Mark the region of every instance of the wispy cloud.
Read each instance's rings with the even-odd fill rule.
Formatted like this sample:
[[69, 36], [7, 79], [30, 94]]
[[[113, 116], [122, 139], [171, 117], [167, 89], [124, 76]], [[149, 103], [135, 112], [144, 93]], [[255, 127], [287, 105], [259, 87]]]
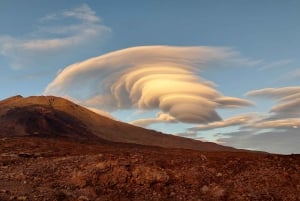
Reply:
[[252, 129], [244, 130], [240, 130], [236, 132], [231, 132], [219, 134], [219, 139], [224, 145], [237, 147], [238, 148], [246, 148], [254, 150], [259, 150], [274, 153], [290, 154], [291, 153], [299, 153], [299, 149], [300, 137], [299, 133], [300, 129], [298, 128], [291, 128], [289, 129], [280, 129], [268, 131], [269, 130], [259, 130]]
[[[110, 28], [104, 25], [94, 11], [87, 5], [84, 4], [80, 6], [69, 10], [65, 10], [58, 13], [49, 14], [41, 18], [38, 27], [26, 36], [15, 37], [7, 35], [0, 36], [0, 54], [7, 57], [11, 60], [11, 64], [13, 68], [17, 69], [32, 65], [41, 57], [51, 59], [55, 59], [55, 56], [59, 56], [67, 50], [73, 51], [71, 50], [95, 41], [99, 42], [110, 30]], [[71, 23], [66, 23], [66, 19], [73, 19]]]
[[90, 110], [95, 113], [100, 114], [98, 115], [104, 116], [108, 118], [116, 120], [115, 119], [115, 117], [111, 114], [107, 112], [96, 108], [86, 106], [84, 107]]
[[274, 106], [272, 106], [269, 112], [264, 114], [254, 113], [240, 115], [219, 121], [203, 124], [187, 129], [196, 133], [219, 128], [229, 128], [222, 131], [214, 136], [217, 140], [225, 145], [241, 148], [246, 148], [281, 153], [299, 153], [299, 149], [298, 145], [300, 141], [299, 131], [300, 127], [300, 86], [288, 86], [290, 87], [274, 88], [267, 88], [251, 91], [246, 94], [247, 96], [274, 100], [276, 101]]
[[63, 12], [63, 16], [69, 17], [73, 17], [83, 21], [94, 23], [94, 22], [98, 22], [100, 21], [99, 17], [96, 16], [96, 14], [88, 5], [84, 4], [82, 6], [75, 8], [71, 10], [67, 10]]
[[[45, 91], [46, 94], [66, 95], [75, 97], [82, 100], [85, 104], [89, 104], [102, 109], [121, 109], [128, 108], [149, 110], [158, 109], [164, 113], [174, 117], [176, 121], [191, 123], [204, 123], [222, 120], [216, 111], [217, 108], [238, 107], [242, 107], [252, 105], [250, 101], [242, 99], [225, 96], [214, 88], [214, 83], [199, 76], [199, 72], [212, 64], [236, 61], [237, 54], [228, 48], [206, 47], [182, 47], [160, 46], [143, 46], [141, 47], [135, 47], [117, 51], [110, 53], [68, 66], [49, 84]], [[156, 121], [157, 116], [147, 121], [150, 122]]]
[[[229, 129], [219, 130], [218, 133], [214, 134], [215, 141], [223, 144], [224, 145], [247, 149], [265, 151], [277, 153], [299, 153], [299, 148], [298, 144], [300, 143], [299, 128], [300, 130], [300, 117], [296, 118], [274, 119], [271, 118], [272, 114], [265, 114], [252, 113], [235, 116], [221, 121], [204, 124], [188, 129], [188, 132], [191, 132], [194, 137], [206, 131], [219, 128], [227, 128]], [[185, 136], [185, 132], [181, 135]], [[235, 129], [231, 128], [235, 127]]]
[[209, 130], [219, 128], [229, 127], [234, 126], [238, 126], [250, 124], [250, 122], [254, 120], [256, 117], [256, 115], [254, 114], [242, 114], [244, 115], [240, 115], [228, 118], [221, 121], [214, 122], [206, 124], [196, 126], [189, 129], [191, 131], [196, 131]]
[[267, 88], [250, 91], [245, 94], [248, 96], [258, 97], [267, 98], [281, 98], [298, 93], [300, 92], [300, 86], [289, 86], [291, 87], [275, 88]]
[[275, 68], [279, 68], [286, 67], [292, 64], [293, 64], [294, 60], [290, 59], [282, 59], [284, 60], [280, 60], [271, 62], [267, 62], [261, 61], [260, 64], [260, 70], [269, 70]]
[[222, 96], [224, 97], [217, 98], [216, 101], [219, 105], [220, 103], [220, 107], [227, 108], [238, 108], [250, 106], [254, 106], [254, 103], [248, 100], [243, 99], [234, 97], [230, 97]]
[[170, 115], [165, 113], [159, 112], [155, 118], [150, 118], [140, 119], [130, 122], [132, 124], [141, 127], [147, 127], [151, 125], [151, 124], [158, 123], [175, 123], [178, 121], [175, 118]]
[[246, 94], [248, 96], [256, 97], [261, 98], [273, 99], [277, 101], [277, 105], [273, 106], [270, 111], [272, 114], [270, 118], [273, 119], [292, 118], [296, 118], [300, 117], [300, 86], [289, 86], [291, 87], [273, 88], [267, 88], [251, 91]]
[[195, 139], [197, 140], [206, 141], [205, 138], [199, 137], [196, 131], [188, 130], [184, 131], [186, 132], [176, 133], [172, 135], [183, 137]]
[[299, 81], [300, 77], [300, 68], [297, 68], [297, 69], [287, 73], [287, 74], [282, 77], [282, 80], [292, 80], [296, 79], [294, 80], [298, 79]]
[[300, 128], [300, 118], [286, 118], [288, 119], [271, 120], [264, 121], [258, 122], [253, 125], [252, 126], [256, 128], [271, 129], [275, 128], [284, 129], [282, 128], [293, 129]]

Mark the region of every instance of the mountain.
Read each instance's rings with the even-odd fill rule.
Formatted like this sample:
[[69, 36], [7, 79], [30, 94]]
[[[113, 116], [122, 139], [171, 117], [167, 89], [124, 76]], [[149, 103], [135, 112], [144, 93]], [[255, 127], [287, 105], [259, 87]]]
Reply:
[[66, 137], [75, 140], [87, 140], [101, 142], [103, 143], [108, 142], [129, 143], [134, 144], [172, 148], [181, 148], [208, 151], [237, 151], [236, 149], [229, 147], [219, 145], [215, 143], [199, 141], [166, 134], [138, 127], [111, 119], [100, 115], [93, 112], [88, 109], [63, 98], [51, 96], [33, 96], [25, 98], [21, 96], [14, 96], [0, 101], [0, 136], [28, 136], [51, 137]]
[[133, 126], [104, 117], [62, 98], [50, 96], [40, 96], [24, 98], [20, 96], [16, 96], [0, 101], [0, 200], [23, 200], [38, 201], [42, 200], [65, 201], [102, 201], [106, 200], [135, 201], [145, 200], [152, 201], [162, 200], [167, 201], [192, 200], [222, 201], [229, 200], [241, 201], [248, 200], [281, 200], [298, 201], [300, 196], [300, 155], [280, 155], [258, 152], [239, 150], [215, 144], [177, 137]]

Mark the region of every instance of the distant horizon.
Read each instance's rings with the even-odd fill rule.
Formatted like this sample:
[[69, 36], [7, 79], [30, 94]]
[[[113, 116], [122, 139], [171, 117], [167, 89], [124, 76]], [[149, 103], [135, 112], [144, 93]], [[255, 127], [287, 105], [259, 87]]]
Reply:
[[108, 2], [104, 1], [76, 0], [70, 2], [29, 0], [25, 2], [14, 0], [5, 0], [0, 2], [0, 81], [1, 85], [0, 100], [19, 94], [25, 97], [29, 96], [52, 95], [65, 98], [103, 114], [134, 125], [193, 139], [215, 142], [226, 146], [285, 154], [300, 153], [300, 35], [300, 2], [295, 0], [285, 1], [242, 1], [232, 0], [224, 2], [205, 1], [155, 1], [143, 2], [135, 0], [127, 2], [113, 0]]

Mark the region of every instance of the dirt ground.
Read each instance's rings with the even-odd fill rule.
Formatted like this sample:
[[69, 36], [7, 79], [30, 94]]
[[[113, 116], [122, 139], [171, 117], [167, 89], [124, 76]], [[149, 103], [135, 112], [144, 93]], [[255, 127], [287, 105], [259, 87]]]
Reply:
[[240, 152], [206, 152], [178, 149], [169, 149], [136, 145], [111, 143], [102, 144], [96, 143], [77, 142], [62, 138], [13, 137], [13, 138], [0, 138], [0, 200], [47, 200], [51, 201], [70, 200], [79, 200], [83, 201], [90, 200], [106, 201], [117, 200], [165, 200], [169, 201], [184, 200], [190, 201], [229, 200], [240, 200], [244, 201], [251, 200], [280, 200], [293, 201], [300, 200], [300, 155], [275, 155], [263, 153]]

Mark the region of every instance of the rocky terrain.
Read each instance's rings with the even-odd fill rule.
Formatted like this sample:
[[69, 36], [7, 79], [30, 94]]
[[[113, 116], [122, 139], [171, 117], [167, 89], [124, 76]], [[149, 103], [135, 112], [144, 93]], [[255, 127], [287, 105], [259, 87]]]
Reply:
[[1, 138], [0, 143], [1, 150], [0, 167], [0, 200], [83, 200], [97, 200], [101, 201], [122, 200], [187, 200], [191, 201], [210, 200], [284, 200], [288, 201], [299, 200], [300, 196], [300, 155], [285, 156], [260, 153], [240, 152], [204, 152], [192, 150], [172, 149], [126, 144], [104, 144], [76, 142], [65, 139], [48, 139], [33, 137], [15, 137], [13, 138]]
[[[243, 201], [278, 200], [295, 201], [300, 199], [300, 155], [278, 155], [266, 153], [239, 150], [210, 143], [206, 143], [169, 136], [107, 119], [67, 101], [51, 97], [35, 97], [28, 99], [20, 97], [14, 97], [0, 102], [0, 200], [60, 201], [64, 200], [77, 201], [95, 200], [102, 201], [122, 200], [120, 201], [163, 200], [169, 201], [184, 200], [188, 201], [239, 200]], [[154, 146], [162, 135], [164, 140], [168, 141], [164, 147], [161, 143]], [[128, 133], [130, 141], [137, 140], [133, 144], [125, 140]], [[94, 119], [97, 125], [88, 121], [89, 117]], [[114, 133], [110, 140], [108, 133]]]

